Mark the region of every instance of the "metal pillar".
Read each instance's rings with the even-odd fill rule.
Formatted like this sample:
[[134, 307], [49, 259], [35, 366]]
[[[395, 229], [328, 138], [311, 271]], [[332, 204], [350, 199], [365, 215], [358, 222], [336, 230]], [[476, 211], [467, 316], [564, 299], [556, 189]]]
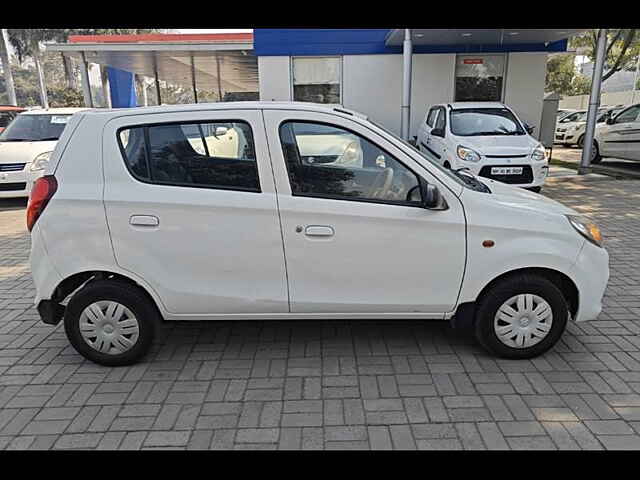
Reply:
[[640, 89], [640, 86], [636, 87], [637, 83], [638, 83], [640, 68], [640, 55], [638, 55], [636, 67], [632, 89], [632, 95], [631, 104], [635, 104], [636, 89]]
[[220, 74], [220, 63], [218, 53], [216, 50], [215, 55], [216, 61], [217, 75], [218, 95], [219, 100], [217, 101], [221, 102], [222, 100], [222, 92]]
[[84, 101], [86, 107], [94, 108], [89, 79], [88, 66], [84, 52], [81, 52], [81, 79]]
[[410, 114], [411, 92], [412, 70], [412, 50], [411, 29], [405, 29], [405, 37], [403, 43], [403, 87], [402, 94], [401, 117], [401, 137], [408, 142], [410, 133]]
[[8, 96], [8, 100], [11, 105], [17, 106], [17, 101], [11, 68], [8, 50], [8, 34], [6, 29], [1, 29], [0, 46], [0, 60], [3, 68], [3, 72], [5, 80], [6, 89]]
[[195, 64], [193, 55], [191, 55], [191, 68], [192, 84], [194, 99], [194, 101], [197, 105], [198, 101], [197, 92], [196, 81]]
[[600, 97], [601, 83], [606, 53], [607, 35], [607, 29], [600, 29], [598, 35], [595, 63], [593, 72], [587, 117], [587, 122], [585, 130], [581, 162], [578, 172], [580, 175], [588, 173], [593, 147], [593, 141], [597, 117], [597, 111], [600, 104]]
[[157, 66], [157, 60], [155, 54], [154, 55], [153, 59], [154, 75], [156, 92], [158, 105], [161, 105], [162, 101], [161, 100], [161, 96], [159, 80]]
[[102, 86], [104, 99], [106, 108], [112, 108], [112, 104], [110, 95], [109, 82], [106, 66], [100, 65], [100, 70]]

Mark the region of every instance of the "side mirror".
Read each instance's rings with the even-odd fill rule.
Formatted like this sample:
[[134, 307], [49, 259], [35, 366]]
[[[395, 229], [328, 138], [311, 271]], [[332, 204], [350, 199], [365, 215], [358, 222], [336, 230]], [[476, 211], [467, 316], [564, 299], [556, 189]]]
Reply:
[[424, 182], [421, 182], [422, 206], [427, 209], [434, 210], [446, 210], [448, 206], [445, 199], [441, 194], [439, 190], [435, 185]]
[[533, 132], [535, 128], [536, 127], [531, 126], [526, 123], [524, 123], [524, 127], [527, 133], [531, 135]]
[[614, 117], [609, 115], [606, 119], [605, 122], [606, 124], [611, 125], [615, 123], [615, 121]]
[[228, 131], [228, 127], [218, 126], [215, 131], [215, 136], [221, 136], [225, 135]]
[[431, 135], [438, 136], [444, 138], [445, 136], [444, 129], [442, 128], [435, 128], [431, 130]]

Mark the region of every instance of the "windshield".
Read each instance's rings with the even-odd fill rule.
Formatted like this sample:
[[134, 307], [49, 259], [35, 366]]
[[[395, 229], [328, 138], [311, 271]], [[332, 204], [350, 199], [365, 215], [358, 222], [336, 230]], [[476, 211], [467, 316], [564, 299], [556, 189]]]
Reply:
[[0, 136], [0, 141], [4, 142], [21, 141], [35, 141], [58, 140], [64, 130], [65, 126], [71, 115], [39, 114], [21, 114], [16, 117], [8, 126]]
[[450, 114], [451, 130], [454, 135], [461, 136], [485, 136], [508, 135], [526, 135], [520, 123], [511, 112], [511, 111], [505, 108], [469, 108], [467, 109], [461, 109], [451, 110]]
[[417, 149], [412, 145], [385, 127], [374, 121], [369, 119], [371, 123], [385, 132], [411, 149], [411, 151], [417, 153], [431, 165], [437, 168], [441, 172], [446, 175], [457, 183], [477, 191], [490, 192], [489, 188], [466, 170], [460, 169], [456, 171], [446, 168], [424, 153]]

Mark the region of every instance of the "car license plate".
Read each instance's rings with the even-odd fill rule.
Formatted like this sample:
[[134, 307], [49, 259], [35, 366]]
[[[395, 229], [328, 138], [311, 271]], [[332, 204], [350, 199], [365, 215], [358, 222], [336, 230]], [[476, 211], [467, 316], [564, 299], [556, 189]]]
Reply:
[[523, 170], [522, 167], [492, 167], [491, 172], [492, 175], [521, 175]]

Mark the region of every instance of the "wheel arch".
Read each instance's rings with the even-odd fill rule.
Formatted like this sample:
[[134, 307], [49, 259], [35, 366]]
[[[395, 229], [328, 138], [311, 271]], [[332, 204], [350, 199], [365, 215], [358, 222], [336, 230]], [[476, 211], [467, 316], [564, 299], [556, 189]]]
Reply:
[[64, 301], [65, 299], [91, 282], [97, 280], [110, 280], [119, 281], [134, 286], [144, 293], [158, 311], [159, 314], [162, 318], [162, 304], [148, 286], [130, 276], [128, 276], [122, 273], [104, 270], [90, 270], [88, 271], [78, 272], [67, 277], [60, 282], [54, 290], [51, 301], [58, 304]]
[[498, 283], [510, 277], [525, 274], [538, 275], [543, 277], [550, 281], [560, 290], [567, 301], [572, 318], [577, 314], [579, 305], [579, 294], [578, 289], [574, 281], [568, 276], [560, 271], [544, 267], [526, 267], [512, 270], [503, 273], [497, 276], [487, 283], [480, 291], [474, 301], [462, 303], [458, 306], [453, 318], [453, 323], [454, 327], [463, 327], [472, 325], [475, 320], [476, 305], [481, 298]]

